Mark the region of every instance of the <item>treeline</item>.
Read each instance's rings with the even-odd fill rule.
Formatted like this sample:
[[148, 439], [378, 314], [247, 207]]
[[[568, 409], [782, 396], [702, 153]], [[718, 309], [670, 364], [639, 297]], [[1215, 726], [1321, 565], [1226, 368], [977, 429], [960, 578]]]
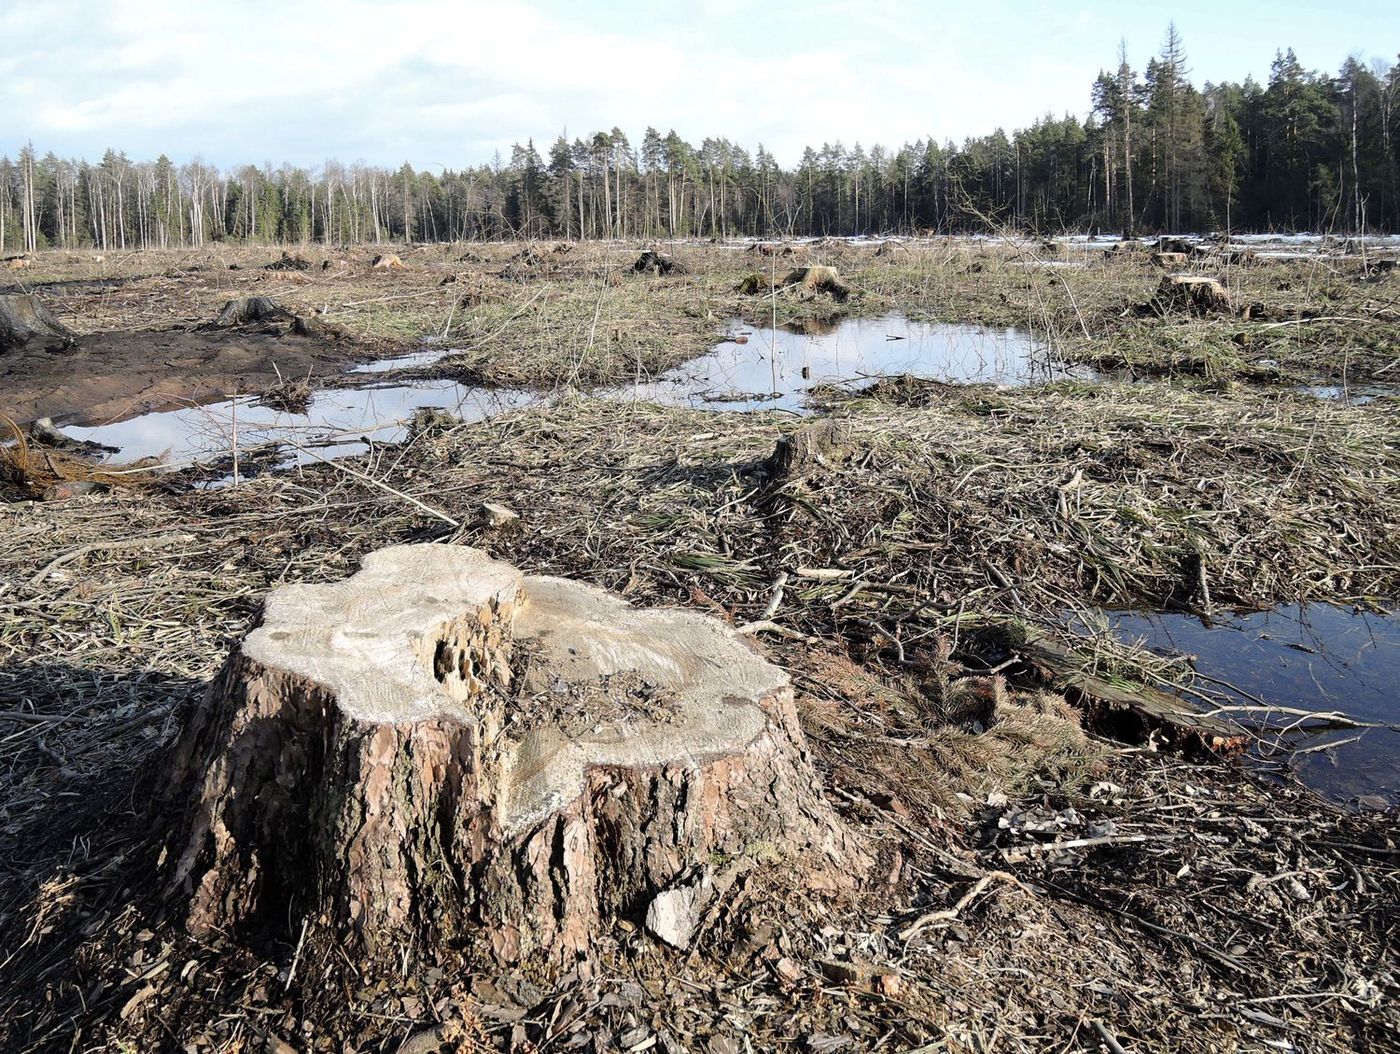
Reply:
[[197, 246], [220, 240], [278, 243], [496, 239], [511, 236], [577, 238], [843, 234], [927, 231], [951, 233], [1006, 227], [1038, 232], [1065, 230], [1400, 230], [1400, 63], [1364, 66], [1349, 57], [1335, 76], [1303, 69], [1291, 50], [1277, 54], [1266, 86], [1254, 82], [1193, 85], [1183, 44], [1173, 25], [1159, 53], [1138, 72], [1121, 47], [1117, 63], [1094, 80], [1087, 119], [1046, 117], [1008, 137], [1002, 130], [957, 145], [924, 139], [893, 149], [836, 143], [805, 150], [797, 167], [785, 169], [760, 145], [754, 154], [722, 137], [694, 144], [649, 127], [636, 147], [618, 127], [583, 138], [558, 137], [543, 157], [532, 141], [479, 167], [417, 171], [406, 162], [398, 171], [329, 161], [316, 170], [244, 166], [226, 172], [197, 160], [178, 166], [165, 157], [137, 163], [112, 149], [96, 164], [22, 150], [17, 160], [0, 159], [0, 252], [52, 246], [114, 248]]

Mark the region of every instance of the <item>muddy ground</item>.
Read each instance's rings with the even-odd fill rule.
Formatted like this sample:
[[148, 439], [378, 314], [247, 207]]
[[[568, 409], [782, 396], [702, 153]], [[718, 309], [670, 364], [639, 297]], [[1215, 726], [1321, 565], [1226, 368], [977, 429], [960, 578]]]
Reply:
[[73, 346], [53, 351], [34, 345], [0, 357], [0, 410], [21, 425], [45, 416], [65, 424], [94, 425], [123, 420], [144, 413], [206, 403], [237, 394], [262, 391], [282, 378], [331, 377], [365, 355], [337, 343], [293, 336], [173, 330], [102, 332], [81, 336]]
[[[1052, 254], [1076, 266], [1047, 268], [1025, 250], [946, 243], [886, 251], [837, 245], [804, 250], [840, 267], [854, 296], [740, 294], [743, 275], [789, 264], [733, 247], [678, 247], [692, 274], [665, 278], [628, 273], [639, 247], [437, 247], [403, 253], [404, 271], [372, 272], [366, 248], [296, 274], [258, 270], [278, 253], [185, 259], [189, 277], [170, 276], [171, 260], [123, 261], [125, 284], [50, 298], [64, 322], [92, 319], [89, 331], [199, 324], [235, 293], [262, 292], [343, 325], [358, 351], [388, 355], [445, 332], [462, 354], [434, 367], [489, 382], [580, 387], [682, 362], [731, 317], [787, 323], [896, 310], [927, 318], [1021, 326], [1124, 375], [1017, 390], [893, 380], [859, 394], [831, 393], [823, 411], [841, 430], [821, 457], [774, 483], [774, 444], [807, 425], [787, 414], [717, 414], [571, 396], [471, 426], [429, 421], [402, 445], [210, 492], [175, 474], [64, 501], [0, 504], [0, 926], [0, 1046], [8, 1050], [377, 1051], [408, 1049], [613, 1051], [1382, 1050], [1400, 1046], [1394, 937], [1400, 878], [1396, 812], [1325, 800], [1279, 771], [1245, 766], [1104, 701], [1039, 660], [1029, 641], [1069, 611], [1116, 604], [1182, 608], [1311, 600], [1375, 603], [1400, 589], [1400, 423], [1394, 398], [1353, 405], [1298, 390], [1319, 377], [1385, 384], [1395, 362], [1397, 278], [1344, 261], [1258, 261], [1219, 269], [1250, 317], [1144, 313], [1161, 277], [1149, 259]], [[530, 571], [584, 577], [642, 604], [684, 605], [755, 630], [755, 643], [792, 675], [825, 794], [878, 863], [854, 895], [810, 891], [782, 860], [755, 859], [692, 953], [674, 953], [623, 916], [591, 960], [566, 971], [502, 970], [469, 943], [449, 959], [372, 977], [290, 918], [255, 941], [189, 938], [160, 876], [174, 802], [164, 801], [164, 755], [268, 590], [283, 582], [337, 580], [383, 544], [430, 539], [479, 546]], [[1127, 692], [1180, 674], [1100, 641], [1084, 667]], [[33, 269], [57, 280], [116, 263], [56, 259]], [[498, 531], [479, 518], [483, 500], [515, 508], [520, 522]], [[898, 979], [876, 990], [860, 979], [876, 968]]]
[[[415, 350], [430, 336], [455, 351], [433, 372], [488, 386], [549, 389], [603, 385], [653, 376], [706, 351], [729, 319], [810, 329], [853, 316], [901, 312], [914, 319], [1023, 328], [1046, 342], [1059, 360], [1089, 365], [1129, 380], [1164, 377], [1204, 387], [1226, 384], [1362, 386], [1400, 381], [1400, 271], [1380, 269], [1377, 257], [1243, 258], [1206, 253], [1189, 261], [1186, 272], [1219, 278], [1235, 310], [1201, 316], [1157, 299], [1164, 272], [1146, 248], [1115, 252], [1093, 245], [992, 244], [946, 239], [861, 246], [841, 241], [783, 247], [771, 255], [746, 244], [668, 246], [690, 273], [664, 276], [633, 272], [639, 245], [506, 244], [399, 247], [402, 268], [375, 268], [376, 247], [294, 252], [295, 268], [279, 250], [240, 247], [202, 251], [39, 255], [14, 290], [37, 292], [60, 320], [82, 336], [76, 354], [0, 356], [0, 411], [14, 415], [117, 412], [167, 400], [205, 401], [272, 382], [271, 364], [319, 383], [333, 381], [346, 363]], [[264, 295], [294, 313], [332, 324], [342, 340], [257, 340], [255, 334], [195, 335], [231, 298]], [[853, 292], [846, 300], [783, 283], [795, 267], [834, 266]]]

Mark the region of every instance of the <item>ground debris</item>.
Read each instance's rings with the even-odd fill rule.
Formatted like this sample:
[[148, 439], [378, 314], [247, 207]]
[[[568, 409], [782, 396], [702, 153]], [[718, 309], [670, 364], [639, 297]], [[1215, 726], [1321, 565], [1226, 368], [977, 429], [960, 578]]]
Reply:
[[302, 378], [283, 378], [278, 370], [276, 383], [265, 388], [258, 396], [258, 401], [261, 405], [287, 413], [303, 415], [309, 411], [313, 398], [313, 388], [310, 382], [310, 374]]
[[[273, 1037], [305, 1052], [386, 1051], [449, 1026], [464, 1050], [1004, 1050], [1174, 1049], [1189, 1054], [1290, 1044], [1332, 1052], [1396, 1047], [1400, 990], [1390, 959], [1400, 880], [1394, 813], [1337, 809], [1280, 776], [1266, 781], [1206, 753], [1185, 758], [1160, 733], [1128, 748], [1027, 660], [1022, 631], [1063, 629], [1067, 607], [1270, 604], [1303, 596], [1360, 600], [1400, 592], [1400, 482], [1394, 405], [1355, 406], [1238, 381], [1265, 367], [1290, 380], [1333, 345], [1374, 372], [1393, 360], [1387, 289], [1372, 282], [1313, 285], [1308, 267], [1277, 261], [1228, 278], [1267, 317], [1126, 314], [1162, 277], [1136, 248], [1048, 280], [995, 253], [931, 240], [881, 258], [850, 252], [853, 305], [910, 303], [936, 317], [1052, 327], [1072, 354], [1118, 356], [1141, 377], [1157, 362], [1199, 363], [1186, 384], [1063, 384], [1023, 391], [889, 380], [826, 402], [842, 433], [771, 501], [774, 443], [817, 423], [775, 413], [721, 415], [567, 396], [477, 425], [445, 420], [355, 460], [205, 491], [168, 486], [61, 503], [0, 505], [0, 945], [0, 1047], [22, 1053], [84, 1048], [258, 1051]], [[168, 751], [272, 584], [342, 579], [365, 553], [392, 542], [475, 539], [383, 489], [387, 485], [470, 526], [485, 503], [527, 512], [523, 528], [490, 533], [492, 551], [534, 572], [588, 579], [645, 606], [683, 606], [776, 628], [753, 642], [794, 677], [799, 719], [827, 797], [875, 861], [859, 890], [794, 889], [794, 864], [761, 843], [712, 854], [715, 869], [746, 861], [744, 877], [675, 919], [692, 923], [686, 951], [650, 935], [647, 910], [670, 886], [619, 906], [589, 959], [552, 974], [505, 970], [467, 941], [426, 962], [407, 941], [389, 974], [372, 976], [287, 904], [255, 951], [215, 935], [198, 944], [167, 922], [153, 880], [163, 847], [143, 806], [163, 786]], [[617, 378], [713, 343], [718, 321], [771, 319], [772, 302], [734, 294], [748, 255], [689, 247], [693, 280], [603, 286], [639, 249], [533, 250], [525, 295], [465, 303], [462, 284], [437, 285], [462, 248], [416, 249], [415, 267], [386, 286], [357, 251], [359, 287], [323, 297], [357, 334], [450, 330], [491, 378]], [[266, 249], [251, 251], [188, 299], [168, 295], [201, 275], [47, 296], [60, 314], [104, 327], [208, 318], [236, 282], [269, 281]], [[1125, 690], [1180, 685], [1183, 665], [1097, 638], [1077, 648], [1079, 670]], [[831, 312], [824, 295], [775, 297], [785, 323]], [[472, 247], [473, 264], [508, 267], [520, 245]], [[553, 700], [583, 726], [588, 699]], [[873, 990], [874, 970], [892, 970], [893, 992]], [[1341, 315], [1382, 319], [1363, 328], [1327, 320]], [[289, 292], [289, 311], [320, 307]], [[627, 705], [665, 708], [638, 691]]]
[[298, 252], [294, 253], [284, 250], [279, 259], [266, 265], [264, 269], [272, 271], [293, 271], [302, 272], [310, 270], [312, 266], [312, 262]]
[[644, 250], [633, 265], [633, 271], [639, 273], [648, 273], [660, 276], [675, 274], [682, 275], [689, 273], [689, 269], [680, 261], [670, 255], [658, 250]]

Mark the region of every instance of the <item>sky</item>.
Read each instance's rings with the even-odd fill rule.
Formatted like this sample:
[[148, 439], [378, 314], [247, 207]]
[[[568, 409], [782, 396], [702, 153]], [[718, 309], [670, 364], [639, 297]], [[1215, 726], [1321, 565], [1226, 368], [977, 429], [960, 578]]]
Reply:
[[953, 139], [1024, 127], [1045, 114], [1086, 116], [1091, 83], [1099, 70], [1114, 67], [1120, 38], [1139, 72], [1160, 48], [1169, 20], [1179, 27], [1194, 83], [1266, 78], [1276, 50], [1292, 46], [1305, 67], [1334, 72], [1349, 54], [1395, 62], [1400, 51], [1400, 0], [1261, 0], [1041, 2], [1034, 0], [805, 0], [611, 0], [401, 0], [0, 0], [0, 154], [14, 155], [28, 139], [41, 151], [96, 160], [110, 146], [139, 161], [164, 153], [179, 163], [197, 156], [217, 165], [343, 162], [456, 168], [486, 162], [532, 136], [542, 155], [561, 130], [573, 137], [618, 126], [637, 144], [648, 124], [694, 142], [721, 135], [753, 151], [761, 142], [786, 166], [824, 142], [898, 145], [921, 138]]

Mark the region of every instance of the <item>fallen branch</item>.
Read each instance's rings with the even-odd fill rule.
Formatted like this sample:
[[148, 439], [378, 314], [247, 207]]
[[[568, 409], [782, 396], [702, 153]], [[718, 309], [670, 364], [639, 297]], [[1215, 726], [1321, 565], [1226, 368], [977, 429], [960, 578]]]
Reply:
[[921, 916], [899, 934], [901, 940], [908, 941], [932, 923], [952, 921], [978, 896], [995, 880], [1011, 883], [1029, 894], [1033, 895], [1033, 891], [1012, 874], [1004, 871], [992, 871], [981, 877], [968, 892], [963, 895], [951, 908], [934, 911]]
[[1001, 851], [1003, 858], [1009, 862], [1019, 861], [1033, 855], [1080, 848], [1086, 848], [1110, 845], [1135, 844], [1153, 841], [1167, 841], [1176, 840], [1184, 836], [1176, 833], [1148, 834], [1114, 835], [1074, 839], [1049, 843], [1039, 843]]

